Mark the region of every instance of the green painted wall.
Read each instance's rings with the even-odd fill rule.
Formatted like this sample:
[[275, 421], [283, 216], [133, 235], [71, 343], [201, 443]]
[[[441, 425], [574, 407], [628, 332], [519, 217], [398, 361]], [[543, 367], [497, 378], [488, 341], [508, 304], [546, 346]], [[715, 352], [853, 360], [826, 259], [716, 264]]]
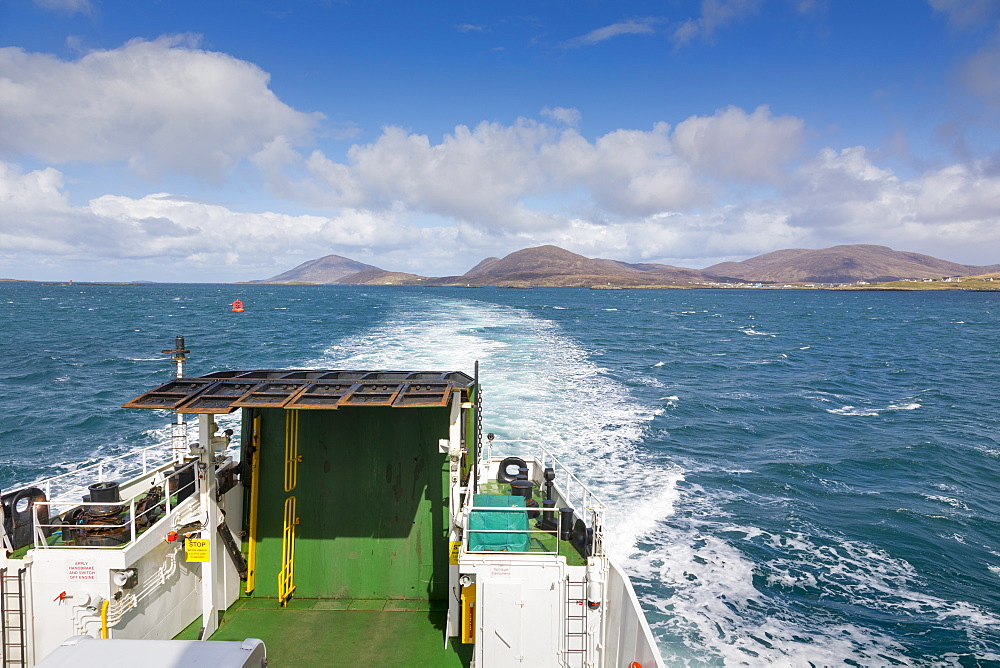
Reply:
[[438, 440], [448, 437], [449, 409], [443, 408], [346, 407], [335, 410], [300, 410], [299, 415], [299, 453], [302, 457], [295, 491], [284, 492], [285, 410], [261, 408], [262, 431], [256, 589], [254, 596], [277, 597], [277, 574], [280, 568], [284, 499], [294, 494], [300, 523], [296, 529], [295, 556], [295, 598], [391, 598], [441, 600], [447, 597], [448, 542], [447, 457], [438, 452]]

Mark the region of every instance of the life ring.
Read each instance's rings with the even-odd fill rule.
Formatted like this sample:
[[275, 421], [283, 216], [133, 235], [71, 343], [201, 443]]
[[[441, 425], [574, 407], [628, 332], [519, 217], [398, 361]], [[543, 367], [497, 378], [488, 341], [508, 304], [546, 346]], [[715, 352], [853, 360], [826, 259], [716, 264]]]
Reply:
[[527, 468], [526, 462], [520, 457], [506, 457], [501, 463], [497, 475], [497, 481], [502, 484], [507, 484], [516, 479], [518, 474], [510, 474], [508, 468], [515, 465], [520, 468]]

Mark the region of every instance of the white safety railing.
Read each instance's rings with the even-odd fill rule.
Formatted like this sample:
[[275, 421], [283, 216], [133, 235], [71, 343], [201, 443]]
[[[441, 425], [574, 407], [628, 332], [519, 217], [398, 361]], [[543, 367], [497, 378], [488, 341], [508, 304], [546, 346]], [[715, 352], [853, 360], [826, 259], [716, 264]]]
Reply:
[[[494, 445], [502, 444], [505, 455], [522, 458], [529, 467], [529, 478], [540, 490], [545, 485], [542, 476], [545, 469], [550, 467], [554, 472], [553, 488], [562, 508], [573, 508], [575, 518], [581, 519], [592, 534], [584, 539], [591, 542], [590, 556], [604, 556], [603, 537], [603, 519], [606, 506], [589, 488], [538, 441], [528, 440], [489, 439], [481, 445], [477, 474], [477, 493], [487, 484], [495, 480], [491, 473], [505, 458], [493, 456]], [[543, 508], [527, 507], [491, 507], [473, 506], [473, 495], [468, 493], [463, 509], [464, 518], [469, 519], [471, 511], [545, 513], [554, 511], [556, 524], [555, 535], [557, 543], [556, 554], [565, 531], [572, 532], [575, 527], [562, 527], [563, 519], [559, 511], [560, 507], [547, 511]], [[468, 551], [478, 552], [497, 552], [493, 550], [469, 550], [469, 534], [507, 533], [552, 534], [550, 529], [523, 530], [503, 529], [470, 529], [467, 523], [465, 546]], [[532, 549], [527, 551], [536, 553], [540, 550]], [[506, 447], [514, 444], [516, 448]]]
[[97, 482], [105, 482], [111, 477], [122, 480], [126, 480], [142, 476], [173, 461], [173, 453], [161, 444], [133, 450], [121, 455], [102, 459], [94, 463], [76, 468], [72, 471], [34, 482], [26, 487], [37, 487], [44, 491], [47, 499], [52, 501], [54, 496], [61, 498], [76, 494], [81, 495], [86, 493], [88, 485]]
[[[132, 479], [123, 481], [119, 487], [127, 496], [117, 501], [79, 501], [80, 496], [64, 495], [42, 501], [34, 501], [32, 505], [35, 547], [47, 549], [72, 548], [103, 549], [120, 549], [135, 541], [139, 535], [169, 516], [184, 499], [197, 496], [199, 488], [199, 477], [189, 468], [198, 466], [195, 461], [176, 469], [171, 458], [169, 462], [151, 470], [148, 462], [142, 461], [140, 473]], [[39, 510], [48, 509], [49, 522], [41, 522]], [[187, 482], [181, 477], [189, 473]]]

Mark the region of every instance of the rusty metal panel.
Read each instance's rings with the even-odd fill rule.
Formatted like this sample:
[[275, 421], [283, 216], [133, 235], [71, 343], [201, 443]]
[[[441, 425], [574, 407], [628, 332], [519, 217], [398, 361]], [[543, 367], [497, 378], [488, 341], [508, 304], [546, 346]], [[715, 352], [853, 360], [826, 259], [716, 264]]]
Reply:
[[285, 405], [285, 409], [335, 409], [347, 395], [358, 389], [359, 385], [351, 380], [343, 382], [333, 382], [325, 381], [315, 382], [305, 386], [304, 390]]
[[321, 375], [317, 377], [317, 380], [326, 381], [339, 380], [345, 382], [358, 382], [361, 378], [370, 373], [369, 371], [355, 370], [324, 370]]
[[234, 378], [245, 379], [251, 379], [268, 380], [278, 378], [280, 378], [288, 373], [287, 371], [261, 370], [255, 370], [251, 371], [246, 371], [236, 372]]
[[361, 380], [368, 382], [389, 382], [405, 380], [412, 372], [400, 371], [376, 371], [374, 372], [367, 372], [362, 375]]
[[404, 389], [399, 393], [391, 406], [395, 407], [417, 407], [446, 406], [450, 398], [452, 386], [449, 382], [412, 382], [405, 385]]
[[261, 383], [251, 380], [225, 380], [214, 384], [179, 407], [177, 412], [186, 413], [208, 413], [212, 414], [232, 412], [238, 408], [232, 404], [255, 388]]
[[300, 393], [305, 389], [306, 385], [302, 383], [290, 382], [265, 382], [258, 385], [252, 390], [233, 402], [232, 406], [236, 408], [249, 407], [284, 407], [296, 394]]
[[140, 408], [175, 409], [193, 397], [215, 384], [218, 381], [211, 379], [177, 379], [164, 384], [155, 389], [140, 396], [124, 404], [123, 408]]
[[390, 406], [398, 394], [402, 389], [403, 385], [399, 383], [371, 382], [362, 382], [352, 392], [348, 394], [340, 401], [340, 405]]
[[439, 372], [412, 372], [407, 375], [406, 380], [411, 381], [430, 381], [449, 382], [451, 374]]

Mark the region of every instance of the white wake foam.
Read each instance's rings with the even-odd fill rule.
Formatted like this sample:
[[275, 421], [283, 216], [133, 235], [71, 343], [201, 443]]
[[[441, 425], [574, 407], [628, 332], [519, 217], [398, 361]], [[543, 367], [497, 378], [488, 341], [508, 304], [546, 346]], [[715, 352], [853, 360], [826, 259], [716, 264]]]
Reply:
[[[756, 564], [737, 547], [741, 539], [777, 540], [754, 528], [724, 527], [691, 519], [692, 503], [695, 516], [718, 509], [703, 490], [687, 489], [681, 498], [682, 469], [638, 446], [657, 410], [637, 403], [624, 386], [605, 375], [584, 349], [553, 323], [520, 309], [465, 300], [414, 298], [411, 303], [395, 303], [392, 317], [367, 333], [337, 342], [308, 365], [316, 368], [437, 369], [470, 371], [479, 359], [484, 398], [484, 429], [504, 437], [542, 440], [561, 460], [575, 470], [608, 503], [607, 544], [610, 553], [628, 570], [645, 605], [654, 610], [650, 617], [669, 665], [800, 665], [837, 663], [849, 658], [880, 662], [880, 656], [904, 656], [904, 651], [892, 638], [841, 620], [813, 620], [775, 607], [779, 603], [755, 587]], [[810, 586], [809, 573], [795, 566], [810, 553], [804, 552], [772, 572], [774, 577], [788, 579], [787, 586]], [[688, 517], [677, 523], [673, 507], [683, 501]], [[837, 566], [833, 554], [827, 566]]]
[[636, 448], [650, 420], [662, 409], [638, 405], [624, 386], [603, 374], [602, 369], [589, 359], [588, 353], [551, 321], [538, 318], [521, 309], [466, 300], [422, 297], [396, 305], [393, 317], [371, 331], [336, 343], [308, 365], [313, 367], [344, 368], [465, 370], [468, 374], [479, 359], [484, 409], [483, 432], [495, 432], [500, 439], [529, 439], [541, 441], [608, 505], [606, 545], [614, 558], [625, 561], [638, 540], [672, 512], [681, 470]]

